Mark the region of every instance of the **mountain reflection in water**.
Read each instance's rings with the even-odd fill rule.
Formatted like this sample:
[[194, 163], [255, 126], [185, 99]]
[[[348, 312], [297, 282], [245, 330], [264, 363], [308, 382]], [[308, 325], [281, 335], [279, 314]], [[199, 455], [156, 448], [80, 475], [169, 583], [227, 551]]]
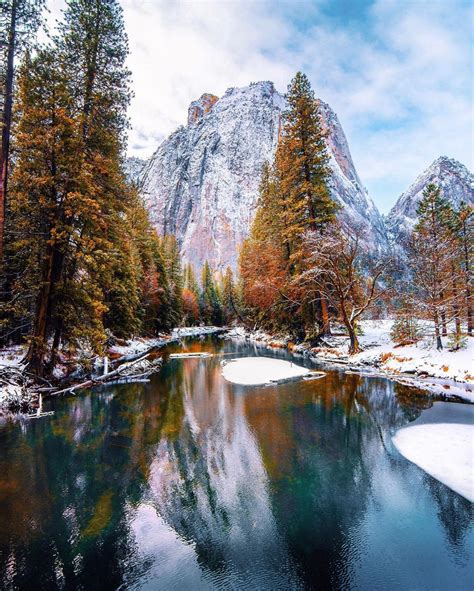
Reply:
[[[391, 444], [391, 432], [415, 418], [431, 403], [430, 398], [384, 380], [330, 371], [322, 380], [292, 382], [270, 387], [240, 387], [221, 379], [221, 354], [250, 355], [273, 354], [247, 344], [211, 339], [186, 344], [187, 350], [210, 350], [214, 358], [170, 360], [150, 384], [121, 385], [70, 398], [49, 401], [47, 405], [57, 413], [50, 418], [0, 427], [0, 588], [11, 589], [346, 589], [470, 589], [473, 580], [472, 557], [474, 534], [471, 504], [402, 458]], [[273, 353], [286, 359], [286, 352]]]

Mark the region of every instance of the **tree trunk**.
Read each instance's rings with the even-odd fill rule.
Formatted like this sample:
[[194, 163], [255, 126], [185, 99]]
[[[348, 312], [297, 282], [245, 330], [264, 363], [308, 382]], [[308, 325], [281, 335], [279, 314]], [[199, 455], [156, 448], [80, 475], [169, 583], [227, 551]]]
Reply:
[[331, 334], [330, 320], [329, 315], [328, 304], [326, 299], [321, 293], [321, 300], [320, 298], [321, 306], [321, 315], [322, 321], [321, 332], [321, 336], [330, 336]]
[[27, 355], [28, 369], [36, 375], [42, 376], [44, 369], [44, 360], [46, 352], [48, 325], [48, 311], [50, 307], [50, 301], [52, 282], [54, 251], [54, 246], [49, 246], [49, 252], [47, 256], [42, 275], [42, 280], [37, 300], [36, 312], [33, 333]]
[[355, 327], [354, 327], [349, 323], [348, 322], [347, 327], [349, 334], [350, 339], [349, 354], [352, 355], [357, 353], [360, 352], [360, 347], [357, 336], [355, 331]]
[[[442, 306], [441, 312], [441, 316], [442, 336], [446, 337], [448, 333], [447, 329], [446, 312], [444, 304]], [[442, 291], [440, 294], [440, 301], [444, 303], [444, 294]]]
[[49, 364], [48, 371], [52, 371], [56, 363], [57, 359], [58, 352], [61, 339], [62, 327], [62, 322], [61, 320], [57, 327], [55, 328]]
[[350, 342], [349, 350], [349, 354], [352, 355], [360, 351], [360, 347], [356, 333], [355, 326], [348, 316], [344, 305], [344, 301], [341, 296], [340, 301], [340, 307], [343, 321], [346, 328], [349, 334]]
[[[40, 290], [38, 296], [34, 329], [27, 357], [28, 364], [29, 368], [35, 375], [42, 376], [45, 368], [45, 357], [47, 349], [47, 340], [51, 327], [52, 305], [52, 297], [54, 288], [58, 283], [62, 275], [62, 271], [64, 262], [64, 257], [57, 244], [54, 244], [48, 247], [48, 252], [44, 268]], [[54, 337], [52, 356], [50, 361], [52, 361], [58, 347], [62, 329], [62, 322], [60, 319]]]
[[434, 321], [435, 326], [436, 346], [438, 350], [442, 350], [443, 348], [441, 336], [440, 331], [438, 314], [436, 313]]
[[2, 115], [2, 133], [0, 151], [0, 264], [3, 263], [4, 249], [5, 221], [7, 193], [8, 169], [12, 115], [13, 95], [14, 63], [14, 57], [16, 41], [17, 9], [18, 0], [12, 0], [10, 27], [8, 34], [7, 65], [6, 72], [4, 105]]
[[473, 336], [474, 330], [474, 316], [472, 306], [471, 295], [470, 290], [468, 285], [466, 289], [467, 311], [467, 332], [469, 336]]
[[458, 300], [458, 293], [459, 295], [458, 285], [456, 279], [455, 268], [453, 262], [451, 265], [452, 286], [453, 294], [453, 313], [455, 324], [455, 333], [459, 340], [461, 333], [461, 329], [460, 308]]
[[474, 331], [474, 320], [472, 304], [471, 289], [471, 283], [470, 254], [468, 244], [468, 238], [467, 221], [464, 221], [462, 231], [463, 250], [465, 271], [465, 293], [467, 313], [467, 332], [469, 336], [472, 336]]

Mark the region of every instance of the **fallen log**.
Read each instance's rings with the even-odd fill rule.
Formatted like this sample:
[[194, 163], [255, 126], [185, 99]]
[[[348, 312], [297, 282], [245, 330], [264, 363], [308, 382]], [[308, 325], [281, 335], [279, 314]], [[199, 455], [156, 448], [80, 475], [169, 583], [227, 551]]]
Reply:
[[195, 358], [207, 358], [212, 356], [211, 353], [207, 352], [195, 352], [191, 353], [174, 353], [169, 355], [169, 359], [176, 359]]
[[131, 362], [124, 363], [118, 368], [108, 373], [108, 374], [89, 379], [81, 383], [53, 392], [54, 395], [69, 393], [73, 393], [77, 389], [81, 389], [90, 387], [105, 383], [109, 381], [113, 378], [121, 375], [125, 369], [126, 370], [150, 356], [151, 353], [147, 352]]
[[162, 342], [157, 342], [151, 345], [145, 350], [135, 353], [123, 356], [111, 361], [111, 365], [114, 367], [121, 365], [125, 363], [132, 362], [142, 359], [144, 355], [149, 355], [153, 351], [162, 347], [172, 341], [160, 341]]

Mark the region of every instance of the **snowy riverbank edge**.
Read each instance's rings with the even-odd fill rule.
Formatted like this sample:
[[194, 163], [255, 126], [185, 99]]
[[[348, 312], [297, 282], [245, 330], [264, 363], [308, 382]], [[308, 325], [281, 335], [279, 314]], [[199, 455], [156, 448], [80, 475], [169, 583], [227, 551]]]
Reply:
[[[143, 356], [171, 344], [179, 344], [183, 338], [197, 338], [214, 334], [221, 334], [227, 330], [221, 327], [207, 326], [205, 327], [187, 327], [175, 328], [169, 335], [165, 335], [158, 338], [138, 338], [129, 340], [121, 345], [114, 345], [108, 348], [107, 352], [113, 359], [97, 357], [94, 362], [93, 370], [90, 375], [94, 377], [101, 376], [104, 371], [104, 362], [109, 366], [123, 364], [137, 357]], [[11, 386], [0, 387], [0, 417], [12, 415], [24, 416], [36, 408], [38, 401], [38, 395], [30, 393], [27, 400], [24, 392]], [[16, 346], [0, 349], [0, 368], [12, 368], [20, 374], [25, 372], [25, 365], [23, 361], [27, 349], [23, 346]], [[58, 389], [64, 384], [71, 381], [71, 373], [66, 376], [63, 372], [63, 367], [59, 364], [54, 371], [55, 383]], [[22, 412], [11, 410], [21, 406]], [[79, 355], [77, 361], [79, 368], [80, 362]], [[54, 391], [48, 395], [55, 395]], [[80, 385], [75, 387], [80, 390]]]
[[295, 355], [307, 356], [317, 362], [365, 375], [370, 375], [384, 377], [405, 385], [421, 389], [448, 399], [460, 399], [474, 403], [474, 338], [469, 338], [466, 348], [459, 351], [453, 352], [447, 350], [437, 351], [429, 340], [401, 347], [395, 345], [390, 338], [391, 320], [367, 320], [360, 323], [363, 333], [359, 338], [363, 351], [355, 355], [348, 355], [348, 336], [335, 336], [325, 339], [328, 346], [313, 348], [304, 344], [294, 344], [288, 336], [268, 334], [262, 331], [250, 331], [242, 327], [235, 327], [226, 333], [226, 337], [245, 340], [266, 347], [287, 349]]

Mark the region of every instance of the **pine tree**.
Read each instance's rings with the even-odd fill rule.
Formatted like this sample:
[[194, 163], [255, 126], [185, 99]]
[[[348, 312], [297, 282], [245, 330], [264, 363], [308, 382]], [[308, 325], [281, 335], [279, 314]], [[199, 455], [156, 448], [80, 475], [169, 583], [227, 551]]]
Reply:
[[173, 235], [166, 235], [163, 239], [163, 253], [169, 285], [171, 298], [170, 300], [172, 319], [173, 317], [173, 326], [178, 326], [181, 322], [183, 318], [183, 304], [182, 300], [183, 282], [183, 273], [181, 261], [181, 257], [178, 243]]
[[4, 239], [10, 153], [10, 144], [14, 95], [15, 58], [24, 53], [30, 46], [35, 34], [41, 23], [41, 12], [45, 4], [45, 0], [3, 0], [0, 4], [0, 77], [1, 83], [0, 106], [1, 115], [0, 172], [0, 266], [3, 262]]
[[419, 313], [433, 322], [437, 348], [442, 350], [442, 325], [448, 311], [452, 305], [453, 297], [450, 289], [452, 285], [452, 271], [451, 264], [456, 251], [456, 245], [452, 230], [452, 211], [448, 203], [442, 198], [440, 188], [433, 184], [429, 184], [423, 192], [423, 197], [417, 210], [418, 221], [413, 234], [410, 247], [411, 263], [414, 284], [416, 288], [415, 301]]
[[144, 312], [141, 299], [142, 295], [141, 288], [149, 254], [142, 251], [141, 234], [147, 230], [146, 226], [137, 228], [133, 224], [134, 209], [140, 207], [139, 201], [134, 189], [130, 186], [130, 202], [124, 212], [125, 217], [119, 216], [109, 219], [108, 235], [111, 245], [109, 261], [110, 267], [103, 286], [104, 292], [104, 302], [107, 308], [104, 318], [104, 326], [110, 329], [113, 334], [121, 338], [126, 338], [137, 334], [141, 331]]
[[[59, 24], [59, 35], [56, 41], [66, 71], [71, 93], [75, 100], [80, 111], [82, 133], [85, 146], [90, 152], [90, 156], [103, 159], [110, 166], [110, 160], [118, 162], [125, 140], [124, 132], [128, 124], [126, 111], [130, 100], [131, 93], [129, 87], [130, 71], [124, 66], [128, 53], [128, 40], [124, 28], [123, 11], [117, 0], [69, 0], [63, 21]], [[107, 179], [106, 175], [102, 174], [103, 180]]]
[[156, 289], [153, 293], [154, 303], [154, 308], [150, 309], [149, 316], [158, 331], [163, 330], [170, 330], [178, 325], [180, 318], [177, 317], [174, 299], [174, 292], [169, 279], [168, 273], [162, 241], [159, 240], [155, 233], [155, 238], [153, 252], [153, 266], [151, 272]]
[[184, 268], [183, 278], [184, 280], [184, 286], [182, 296], [183, 301], [184, 321], [186, 325], [194, 325], [198, 324], [200, 318], [199, 309], [200, 292], [198, 283], [195, 274], [193, 266], [191, 263], [187, 263]]
[[303, 236], [307, 230], [320, 230], [335, 219], [337, 207], [329, 195], [328, 184], [329, 174], [328, 163], [329, 159], [324, 138], [318, 104], [306, 75], [298, 72], [290, 84], [286, 96], [288, 106], [282, 115], [283, 129], [276, 153], [275, 166], [279, 193], [283, 203], [284, 228], [283, 235], [290, 247], [290, 257], [295, 265], [301, 264], [301, 250]]
[[[301, 337], [313, 338], [329, 332], [329, 313], [326, 299], [322, 296], [306, 298], [306, 292], [299, 289], [299, 276], [305, 274], [308, 257], [307, 237], [310, 232], [323, 232], [334, 221], [338, 207], [329, 195], [328, 183], [329, 177], [328, 158], [318, 105], [306, 75], [298, 72], [288, 87], [287, 98], [288, 108], [283, 114], [283, 126], [273, 166], [264, 166], [262, 173], [259, 204], [249, 239], [242, 250], [241, 259], [241, 270], [245, 273], [244, 288], [248, 301], [259, 302], [264, 307], [259, 309], [267, 316], [271, 308], [271, 314], [281, 326]], [[256, 252], [269, 259], [266, 263], [272, 267], [275, 277], [253, 273], [252, 266], [259, 269], [264, 261], [255, 261]], [[280, 257], [286, 262], [286, 281], [282, 281]]]
[[205, 263], [202, 269], [201, 282], [200, 313], [202, 321], [206, 324], [211, 324], [217, 326], [221, 326], [223, 322], [222, 304], [221, 303], [211, 269], [207, 260]]
[[197, 281], [193, 265], [191, 263], [187, 263], [184, 268], [184, 288], [191, 292], [198, 298], [200, 294], [198, 281]]
[[222, 296], [222, 301], [223, 315], [225, 323], [228, 324], [236, 317], [237, 311], [237, 303], [236, 286], [235, 288], [233, 273], [231, 268], [227, 267], [222, 280], [222, 290], [221, 288]]

